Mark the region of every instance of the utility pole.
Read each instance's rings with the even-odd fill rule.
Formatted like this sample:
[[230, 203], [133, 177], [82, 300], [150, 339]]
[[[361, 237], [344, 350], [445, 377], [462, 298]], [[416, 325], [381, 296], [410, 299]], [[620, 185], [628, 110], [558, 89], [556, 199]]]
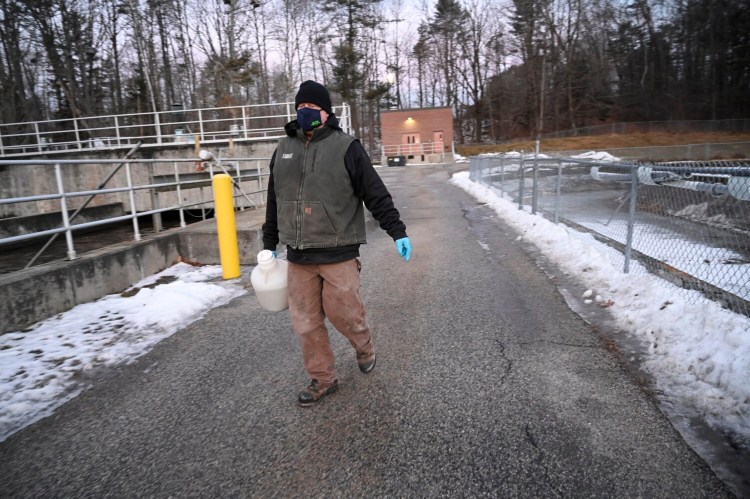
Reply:
[[537, 134], [535, 147], [537, 156], [539, 156], [541, 135], [543, 126], [545, 85], [546, 53], [546, 43], [543, 47], [541, 74], [541, 81], [539, 91], [539, 101], [540, 99], [537, 129]]

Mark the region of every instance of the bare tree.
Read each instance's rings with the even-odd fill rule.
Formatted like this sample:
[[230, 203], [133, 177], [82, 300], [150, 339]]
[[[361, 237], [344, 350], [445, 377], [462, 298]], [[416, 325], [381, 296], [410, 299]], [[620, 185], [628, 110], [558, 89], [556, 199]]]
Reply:
[[[585, 19], [585, 10], [589, 6], [582, 0], [556, 0], [546, 5], [545, 19], [550, 38], [547, 42], [552, 59], [552, 68], [562, 73], [564, 98], [568, 124], [570, 128], [576, 128], [577, 109], [581, 101], [574, 97], [574, 88], [577, 84], [577, 54], [581, 52], [581, 48], [579, 44], [582, 24]], [[554, 111], [558, 109], [558, 105], [552, 105]]]
[[523, 96], [519, 96], [525, 105], [519, 110], [516, 118], [524, 128], [538, 132], [541, 124], [538, 120], [542, 96], [542, 69], [544, 62], [542, 41], [545, 37], [544, 33], [543, 14], [544, 0], [514, 0], [515, 10], [512, 25], [515, 36], [514, 44], [522, 65], [526, 83]]
[[181, 2], [175, 2], [172, 20], [174, 24], [170, 39], [170, 47], [176, 70], [176, 76], [175, 89], [177, 102], [184, 107], [198, 107], [197, 88], [198, 68], [196, 64], [196, 55], [192, 48], [194, 44], [195, 31], [191, 27], [189, 20], [189, 9]]
[[386, 18], [388, 33], [384, 49], [386, 77], [388, 83], [392, 86], [391, 90], [394, 100], [393, 105], [398, 108], [409, 107], [409, 96], [410, 92], [409, 85], [409, 71], [410, 67], [409, 48], [414, 45], [414, 33], [406, 30], [401, 26], [409, 26], [405, 18], [403, 0], [395, 0], [391, 5], [385, 17]]
[[315, 4], [309, 0], [278, 0], [278, 7], [275, 14], [271, 20], [270, 36], [273, 41], [273, 47], [281, 59], [280, 64], [284, 72], [284, 78], [278, 82], [284, 87], [276, 90], [284, 95], [292, 95], [296, 89], [295, 85], [306, 79], [315, 79], [321, 76], [315, 68], [320, 65], [320, 50], [316, 48], [325, 43], [326, 39], [321, 39], [321, 33], [315, 33], [315, 37], [311, 37], [309, 27], [323, 25], [323, 21], [320, 17], [320, 9], [316, 9]]
[[16, 123], [28, 120], [41, 119], [40, 110], [34, 112], [35, 105], [30, 101], [34, 98], [33, 88], [27, 76], [31, 76], [24, 66], [23, 60], [31, 56], [36, 64], [42, 55], [37, 56], [33, 50], [31, 53], [22, 46], [23, 32], [28, 29], [28, 18], [25, 17], [23, 8], [18, 2], [11, 0], [1, 0], [0, 5], [0, 11], [3, 15], [0, 25], [0, 120], [4, 123]]
[[474, 121], [474, 133], [473, 140], [478, 143], [482, 141], [483, 133], [483, 122], [486, 114], [484, 109], [485, 86], [491, 70], [496, 66], [495, 61], [505, 55], [498, 50], [503, 46], [497, 42], [501, 36], [501, 26], [496, 22], [499, 17], [492, 3], [486, 0], [472, 0], [465, 6], [466, 18], [466, 24], [463, 36], [459, 38], [460, 47], [464, 57], [457, 60], [457, 72], [460, 79], [459, 83], [469, 98], [469, 105], [473, 107]]

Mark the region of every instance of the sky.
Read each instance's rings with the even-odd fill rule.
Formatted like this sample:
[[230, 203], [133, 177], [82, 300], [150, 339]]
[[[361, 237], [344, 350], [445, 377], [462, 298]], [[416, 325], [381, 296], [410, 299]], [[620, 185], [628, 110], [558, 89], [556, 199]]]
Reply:
[[[606, 307], [611, 314], [618, 329], [627, 333], [638, 347], [625, 352], [633, 361], [638, 356], [642, 368], [651, 375], [661, 399], [723, 431], [730, 432], [738, 443], [750, 448], [750, 318], [722, 309], [718, 304], [691, 299], [688, 292], [648, 273], [624, 274], [621, 269], [622, 255], [586, 234], [518, 209], [516, 204], [500, 197], [496, 191], [470, 181], [468, 171], [455, 174], [451, 182], [494, 210], [496, 215], [518, 231], [518, 240], [535, 245], [548, 259], [583, 283], [580, 289], [568, 290], [581, 307]], [[223, 281], [220, 266], [195, 267], [180, 263], [131, 286], [128, 292], [107, 296], [35, 324], [24, 331], [0, 335], [0, 442], [26, 426], [48, 415], [87, 387], [77, 379], [98, 368], [132, 362], [160, 341], [199, 319], [215, 307], [223, 305], [247, 292], [238, 280]]]

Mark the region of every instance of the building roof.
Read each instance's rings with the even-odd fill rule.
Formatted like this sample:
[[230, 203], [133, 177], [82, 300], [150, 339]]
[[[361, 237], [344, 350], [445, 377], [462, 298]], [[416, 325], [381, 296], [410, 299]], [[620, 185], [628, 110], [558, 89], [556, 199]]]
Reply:
[[417, 111], [433, 110], [446, 109], [453, 109], [449, 106], [441, 106], [437, 107], [433, 107], [411, 108], [407, 109], [387, 110], [382, 110], [380, 114], [391, 113], [407, 113]]

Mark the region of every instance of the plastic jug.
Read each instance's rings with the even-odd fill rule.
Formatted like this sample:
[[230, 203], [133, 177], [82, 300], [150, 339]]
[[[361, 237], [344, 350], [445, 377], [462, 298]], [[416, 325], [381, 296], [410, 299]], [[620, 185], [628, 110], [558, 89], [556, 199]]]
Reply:
[[251, 283], [261, 307], [274, 313], [288, 309], [287, 280], [288, 261], [274, 258], [272, 251], [267, 250], [263, 250], [257, 254], [257, 265], [253, 270], [251, 274]]

